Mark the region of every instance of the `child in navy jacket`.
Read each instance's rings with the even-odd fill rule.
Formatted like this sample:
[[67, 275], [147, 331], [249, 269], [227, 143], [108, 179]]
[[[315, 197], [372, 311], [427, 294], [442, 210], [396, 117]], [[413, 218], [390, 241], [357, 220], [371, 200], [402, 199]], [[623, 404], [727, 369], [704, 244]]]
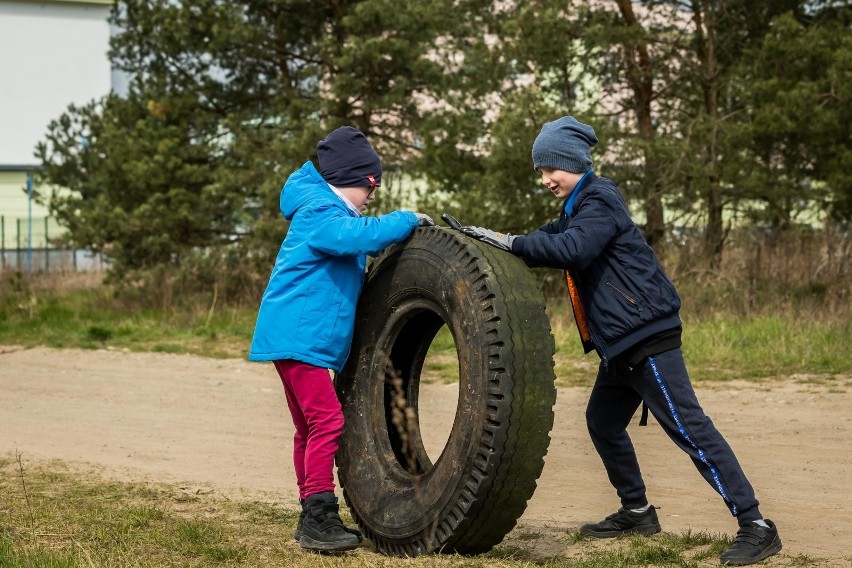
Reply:
[[704, 413], [693, 390], [681, 352], [680, 300], [674, 287], [633, 221], [617, 187], [611, 180], [594, 175], [589, 149], [599, 142], [592, 127], [569, 116], [544, 124], [532, 148], [533, 164], [544, 186], [563, 203], [558, 219], [527, 235], [510, 235], [476, 227], [463, 227], [465, 232], [519, 256], [532, 265], [564, 269], [576, 321], [585, 352], [596, 350], [602, 360], [586, 411], [588, 431], [623, 506], [601, 522], [582, 525], [580, 533], [602, 538], [633, 534], [651, 535], [661, 530], [654, 507], [649, 504], [634, 448], [626, 429], [638, 407], [644, 403], [676, 445], [688, 454], [703, 477], [720, 495], [740, 526], [734, 544], [719, 557], [723, 565], [753, 564], [780, 551], [781, 543], [774, 522], [763, 519], [753, 490], [728, 443]]

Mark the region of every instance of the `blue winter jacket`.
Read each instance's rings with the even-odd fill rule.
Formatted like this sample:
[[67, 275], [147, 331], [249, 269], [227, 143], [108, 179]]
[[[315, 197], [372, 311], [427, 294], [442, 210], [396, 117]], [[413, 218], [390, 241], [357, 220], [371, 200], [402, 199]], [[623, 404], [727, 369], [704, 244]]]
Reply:
[[679, 315], [680, 300], [675, 288], [629, 214], [627, 206], [617, 187], [611, 180], [589, 173], [577, 191], [569, 211], [562, 210], [559, 219], [513, 241], [512, 251], [534, 265], [566, 269], [576, 284], [591, 334], [590, 341], [583, 341], [586, 353], [595, 348], [603, 360], [611, 359], [655, 334], [681, 326]]
[[417, 218], [412, 212], [398, 211], [378, 217], [360, 216], [349, 208], [332, 190], [309, 160], [289, 177], [281, 192], [280, 207], [285, 218], [292, 222], [281, 247], [261, 302], [248, 360], [257, 361], [291, 359], [339, 371], [347, 358], [352, 340], [356, 305], [363, 282], [367, 255], [373, 256], [389, 245], [406, 239], [419, 223]]

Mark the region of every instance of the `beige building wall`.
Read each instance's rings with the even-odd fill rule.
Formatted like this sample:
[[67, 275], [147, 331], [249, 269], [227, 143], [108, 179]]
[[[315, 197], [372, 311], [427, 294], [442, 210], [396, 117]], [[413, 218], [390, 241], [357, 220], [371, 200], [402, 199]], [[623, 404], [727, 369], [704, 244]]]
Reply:
[[[9, 172], [0, 171], [0, 223], [2, 230], [0, 234], [0, 245], [6, 249], [23, 248], [28, 247], [28, 226], [30, 217], [29, 201], [26, 189], [26, 182], [27, 174], [23, 172]], [[49, 217], [47, 208], [33, 201], [31, 213], [33, 225], [32, 230], [32, 246], [37, 249], [46, 246], [46, 238], [52, 238], [60, 235], [61, 231], [53, 219], [47, 220], [47, 230], [45, 230], [45, 219]]]

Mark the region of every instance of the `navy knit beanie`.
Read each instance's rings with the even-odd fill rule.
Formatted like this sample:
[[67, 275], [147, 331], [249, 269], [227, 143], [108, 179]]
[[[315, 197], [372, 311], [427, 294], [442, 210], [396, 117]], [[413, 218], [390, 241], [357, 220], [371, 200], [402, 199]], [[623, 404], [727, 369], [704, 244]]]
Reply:
[[317, 148], [320, 175], [330, 184], [339, 187], [366, 187], [371, 188], [380, 184], [382, 173], [382, 165], [379, 157], [362, 132], [352, 126], [343, 126], [333, 131], [318, 143]]
[[585, 173], [592, 165], [590, 153], [590, 148], [599, 142], [592, 127], [578, 121], [569, 115], [544, 124], [532, 147], [532, 156], [534, 168], [557, 169], [573, 173]]

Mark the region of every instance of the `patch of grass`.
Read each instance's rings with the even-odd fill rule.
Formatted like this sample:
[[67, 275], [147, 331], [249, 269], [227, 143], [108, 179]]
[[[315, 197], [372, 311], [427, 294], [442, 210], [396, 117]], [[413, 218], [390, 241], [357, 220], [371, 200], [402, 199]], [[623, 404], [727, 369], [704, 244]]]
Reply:
[[[256, 316], [256, 306], [211, 308], [207, 302], [157, 309], [131, 309], [106, 286], [59, 289], [28, 287], [15, 280], [0, 280], [0, 344], [93, 349], [120, 349], [193, 354], [211, 357], [246, 357]], [[847, 352], [852, 342], [852, 319], [841, 314], [801, 312], [789, 307], [784, 309], [757, 311], [744, 315], [717, 312], [690, 317], [691, 311], [684, 310], [684, 354], [692, 376], [697, 381], [715, 381], [742, 378], [755, 379], [799, 375], [830, 382], [837, 376], [848, 377], [852, 372], [852, 361]], [[596, 375], [599, 360], [595, 353], [583, 356], [570, 306], [563, 302], [548, 302], [547, 309], [556, 346], [555, 365], [558, 386], [589, 386]], [[424, 382], [452, 383], [458, 381], [458, 359], [454, 340], [446, 325], [438, 332], [427, 353], [423, 375]]]
[[[504, 558], [531, 560], [530, 564], [557, 568], [598, 568], [648, 566], [662, 566], [695, 567], [716, 564], [718, 555], [730, 544], [730, 538], [702, 533], [693, 534], [689, 532], [679, 534], [663, 533], [649, 537], [634, 536], [622, 538], [602, 540], [584, 536], [575, 531], [563, 534], [562, 542], [566, 545], [561, 554], [545, 556], [533, 549], [534, 544], [518, 543], [518, 535], [514, 533], [509, 534], [508, 543], [502, 544], [489, 555]], [[552, 540], [552, 535], [538, 535], [545, 540]]]
[[732, 377], [766, 377], [804, 373], [845, 374], [852, 372], [852, 360], [848, 355], [848, 347], [852, 342], [852, 323], [848, 320], [806, 320], [792, 314], [768, 314], [739, 319], [714, 318], [696, 322], [686, 321], [684, 332], [684, 354], [697, 379], [722, 379]]
[[0, 282], [0, 344], [13, 344], [29, 347], [40, 345], [59, 348], [101, 349], [105, 348], [192, 354], [221, 358], [246, 356], [256, 316], [256, 307], [222, 307], [212, 312], [206, 307], [188, 305], [182, 308], [156, 309], [134, 309], [117, 298], [109, 287], [101, 286], [65, 289], [42, 289], [35, 286], [27, 287], [13, 281]]
[[[818, 566], [821, 560], [810, 555], [802, 554], [797, 554], [789, 559], [789, 566], [794, 567], [805, 567]], [[848, 564], [852, 566], [852, 556], [847, 559]]]
[[181, 344], [157, 343], [151, 347], [151, 351], [155, 352], [166, 353], [179, 354], [185, 352], [185, 347]]
[[[848, 355], [848, 346], [852, 344], [852, 320], [845, 318], [809, 318], [791, 311], [745, 316], [718, 314], [702, 319], [691, 319], [684, 314], [683, 351], [692, 379], [699, 381], [713, 381], [746, 378], [754, 379], [796, 375], [817, 375], [830, 382], [833, 376], [848, 376], [852, 371], [852, 359]], [[582, 351], [570, 307], [564, 304], [553, 304], [548, 310], [557, 347], [555, 359], [558, 385], [567, 386], [591, 384], [597, 371], [598, 357], [593, 353], [582, 357]]]
[[[0, 455], [0, 566], [11, 568], [101, 566], [172, 567], [201, 566], [261, 566], [271, 568], [345, 568], [365, 566], [387, 568], [405, 567], [418, 568], [448, 567], [455, 568], [603, 568], [635, 566], [692, 566], [720, 552], [730, 541], [702, 533], [678, 535], [663, 534], [648, 538], [615, 539], [602, 543], [596, 539], [568, 538], [556, 541], [553, 534], [565, 536], [564, 532], [527, 526], [517, 528], [494, 551], [473, 557], [448, 554], [409, 558], [384, 557], [375, 552], [368, 542], [355, 551], [335, 556], [313, 554], [302, 550], [292, 538], [298, 518], [298, 510], [275, 503], [229, 500], [208, 492], [194, 491], [190, 500], [180, 498], [188, 494], [185, 488], [141, 483], [122, 483], [101, 479], [96, 472], [69, 468], [60, 462], [34, 463]], [[542, 543], [560, 542], [561, 553], [535, 548]], [[353, 524], [344, 506], [341, 512], [345, 523]]]
[[531, 551], [523, 547], [512, 545], [501, 545], [494, 548], [488, 555], [490, 558], [506, 560], [518, 561], [533, 560], [535, 557]]
[[77, 568], [79, 564], [75, 557], [43, 549], [35, 550], [17, 550], [14, 546], [12, 540], [6, 536], [0, 535], [0, 564], [5, 568], [31, 568], [35, 567], [54, 568]]
[[[4, 512], [0, 537], [0, 566], [146, 566], [289, 565], [286, 561], [266, 564], [262, 552], [269, 547], [244, 524], [252, 520], [234, 503], [207, 498], [188, 504], [179, 499], [181, 492], [167, 486], [155, 487], [146, 484], [110, 482], [98, 479], [94, 473], [72, 471], [58, 463], [21, 465], [5, 458], [0, 469], [0, 511]], [[266, 520], [255, 523], [264, 537], [275, 543], [282, 540], [281, 528], [289, 523]]]
[[522, 541], [535, 540], [541, 538], [541, 534], [538, 532], [526, 530], [522, 530], [517, 532], [516, 537], [517, 539]]
[[447, 385], [459, 381], [459, 362], [454, 339], [448, 328], [445, 324], [438, 332], [432, 342], [427, 353], [424, 363], [421, 378], [422, 382], [439, 382]]
[[299, 510], [284, 508], [275, 504], [254, 502], [248, 502], [246, 503], [238, 503], [237, 505], [240, 511], [248, 516], [252, 522], [267, 523], [278, 523], [288, 525], [292, 524], [295, 527], [299, 517]]
[[166, 544], [182, 555], [188, 557], [201, 557], [217, 563], [221, 563], [245, 560], [248, 554], [246, 546], [229, 543], [225, 528], [219, 522], [193, 519], [179, 519], [174, 525], [170, 538]]

